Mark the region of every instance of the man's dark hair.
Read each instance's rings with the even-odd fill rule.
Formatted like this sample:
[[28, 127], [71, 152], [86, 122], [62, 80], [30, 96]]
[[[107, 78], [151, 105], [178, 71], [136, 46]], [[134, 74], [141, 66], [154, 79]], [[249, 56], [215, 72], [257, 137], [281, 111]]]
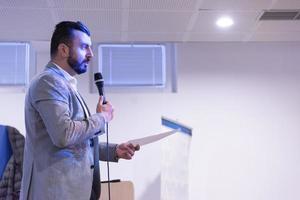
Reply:
[[90, 36], [90, 32], [86, 26], [82, 23], [79, 21], [75, 22], [69, 21], [65, 21], [58, 23], [56, 26], [51, 39], [51, 50], [50, 48], [51, 59], [57, 53], [57, 49], [60, 43], [70, 44], [73, 38], [73, 32], [74, 30], [78, 30], [83, 32]]

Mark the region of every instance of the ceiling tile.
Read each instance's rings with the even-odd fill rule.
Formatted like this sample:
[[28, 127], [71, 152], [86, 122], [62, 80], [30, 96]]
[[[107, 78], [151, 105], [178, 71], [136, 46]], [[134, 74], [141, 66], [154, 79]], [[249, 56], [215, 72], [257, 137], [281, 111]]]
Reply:
[[132, 10], [129, 14], [129, 31], [136, 32], [181, 32], [185, 30], [190, 18], [192, 14], [192, 12], [170, 12], [154, 11], [150, 11], [146, 12], [138, 11], [134, 12]]
[[[24, 9], [0, 8], [0, 17], [1, 31], [8, 32], [14, 32], [17, 34], [12, 34], [17, 36], [16, 39], [18, 38], [18, 34], [21, 38], [25, 33], [29, 33], [32, 34], [31, 38], [35, 38], [35, 36], [39, 37], [40, 39], [40, 35], [48, 35], [48, 33], [51, 33], [54, 26], [54, 24], [51, 20], [51, 14], [49, 10], [39, 9]], [[10, 38], [11, 38], [11, 35], [6, 35]]]
[[122, 0], [85, 0], [87, 1], [79, 0], [50, 0], [48, 1], [52, 1], [53, 6], [56, 8], [73, 8], [77, 10], [78, 9], [121, 9], [122, 7]]
[[[48, 41], [51, 39], [51, 35], [53, 30], [45, 31], [26, 30], [22, 31], [22, 34], [19, 33], [21, 32], [17, 32], [14, 30], [6, 30], [2, 31], [1, 29], [0, 33], [0, 38], [1, 42], [3, 41], [7, 41], [11, 42], [13, 41], [17, 42], [21, 42], [40, 41]], [[5, 37], [1, 37], [1, 36], [5, 35]]]
[[300, 32], [276, 32], [278, 33], [271, 32], [267, 33], [257, 32], [259, 33], [254, 33], [250, 40], [248, 41], [282, 41], [280, 42], [287, 41], [300, 41]]
[[144, 33], [138, 32], [132, 32], [128, 33], [128, 37], [127, 40], [130, 41], [144, 42], [148, 42], [155, 41], [153, 42], [160, 41], [170, 42], [177, 41], [181, 41], [182, 37], [183, 37], [183, 33], [154, 33], [150, 32]]
[[135, 0], [131, 0], [130, 3], [130, 9], [137, 9], [135, 10], [142, 9], [153, 9], [172, 10], [194, 10], [197, 2], [197, 0], [151, 0], [147, 1]]
[[94, 31], [90, 34], [92, 34], [91, 39], [92, 37], [92, 41], [95, 45], [95, 43], [104, 42], [116, 42], [121, 41], [121, 32], [104, 32], [98, 31]]
[[102, 31], [111, 32], [120, 31], [121, 27], [121, 13], [117, 11], [113, 10], [100, 10], [98, 11], [94, 10], [90, 11], [86, 10], [76, 10], [62, 9], [58, 9], [56, 10], [58, 17], [59, 21], [65, 20], [78, 21], [78, 20], [83, 22], [84, 23], [90, 28], [92, 32], [95, 31]]
[[267, 20], [265, 21], [260, 21], [256, 31], [260, 33], [262, 32], [267, 33], [278, 33], [283, 32], [281, 33], [288, 32], [292, 32], [290, 33], [296, 32], [300, 32], [300, 20], [289, 20], [273, 21]]
[[222, 10], [247, 10], [245, 11], [268, 9], [272, 4], [273, 0], [225, 0], [227, 1], [221, 0], [203, 0], [201, 7], [203, 9]]
[[[260, 14], [260, 12], [251, 11], [245, 12], [233, 12], [213, 11], [203, 11], [199, 13], [197, 20], [194, 27], [192, 31], [195, 32], [214, 32], [218, 33], [237, 32], [242, 32], [251, 31], [255, 26], [257, 22], [258, 17]], [[232, 17], [234, 21], [234, 26], [223, 29], [216, 26], [216, 22], [219, 17], [221, 17], [222, 16], [228, 16]]]
[[20, 8], [44, 8], [48, 7], [48, 5], [47, 0], [14, 0], [1, 0], [0, 3], [0, 7]]
[[243, 41], [246, 35], [245, 33], [222, 33], [224, 34], [218, 33], [191, 33], [187, 41], [189, 42], [206, 41], [216, 41], [214, 42], [221, 41]]
[[272, 9], [300, 9], [300, 1], [298, 0], [278, 0], [276, 1], [275, 1], [272, 7]]

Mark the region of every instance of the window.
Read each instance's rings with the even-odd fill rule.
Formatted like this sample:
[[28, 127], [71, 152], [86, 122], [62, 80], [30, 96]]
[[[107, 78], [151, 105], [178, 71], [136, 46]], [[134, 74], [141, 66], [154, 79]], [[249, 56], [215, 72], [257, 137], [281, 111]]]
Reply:
[[106, 86], [125, 87], [165, 87], [166, 83], [166, 50], [164, 45], [140, 44], [101, 44], [98, 49], [99, 61], [99, 71], [102, 72]]
[[28, 82], [29, 76], [28, 78], [29, 72], [28, 74], [29, 68], [29, 44], [25, 43], [0, 43], [0, 86], [25, 86]]

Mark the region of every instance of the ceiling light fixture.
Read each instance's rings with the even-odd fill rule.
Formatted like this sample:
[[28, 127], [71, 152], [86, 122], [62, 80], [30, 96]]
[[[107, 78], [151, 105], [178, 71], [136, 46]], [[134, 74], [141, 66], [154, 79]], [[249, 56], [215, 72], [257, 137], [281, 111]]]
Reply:
[[220, 17], [216, 22], [216, 24], [218, 27], [225, 28], [232, 26], [234, 23], [233, 19], [232, 18], [227, 16], [222, 16], [224, 17]]

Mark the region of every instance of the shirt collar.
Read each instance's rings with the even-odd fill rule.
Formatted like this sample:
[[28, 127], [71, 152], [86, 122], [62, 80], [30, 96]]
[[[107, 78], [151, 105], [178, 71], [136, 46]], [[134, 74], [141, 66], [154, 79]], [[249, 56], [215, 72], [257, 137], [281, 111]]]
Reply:
[[63, 75], [67, 80], [70, 84], [72, 88], [76, 91], [77, 91], [77, 80], [76, 78], [72, 76], [58, 65], [56, 63], [52, 62], [61, 72]]

